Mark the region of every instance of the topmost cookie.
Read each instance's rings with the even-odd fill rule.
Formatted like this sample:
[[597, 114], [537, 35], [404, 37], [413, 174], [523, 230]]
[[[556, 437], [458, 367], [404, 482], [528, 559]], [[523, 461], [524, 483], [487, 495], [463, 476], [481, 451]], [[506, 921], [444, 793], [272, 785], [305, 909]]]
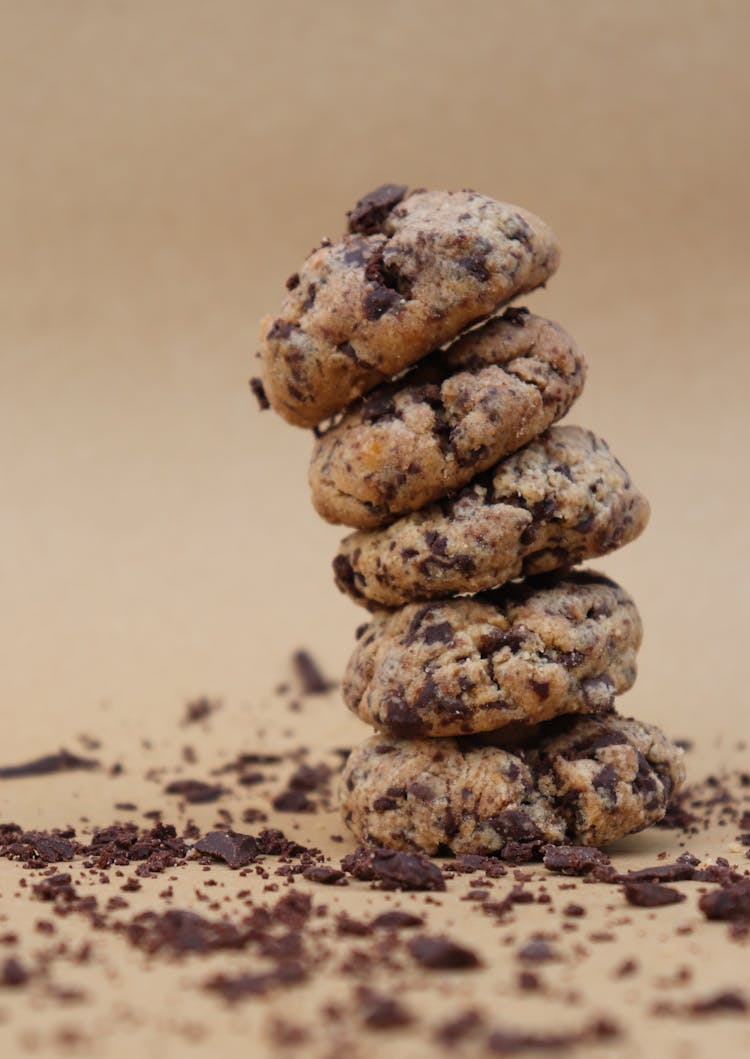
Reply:
[[288, 293], [276, 318], [266, 317], [261, 324], [263, 380], [268, 401], [287, 422], [310, 427], [339, 411], [359, 395], [407, 367], [516, 296], [544, 284], [556, 269], [560, 253], [554, 236], [545, 223], [531, 213], [471, 191], [412, 191], [397, 185], [385, 185], [361, 199], [349, 214], [349, 232], [338, 244], [325, 241], [287, 282]]

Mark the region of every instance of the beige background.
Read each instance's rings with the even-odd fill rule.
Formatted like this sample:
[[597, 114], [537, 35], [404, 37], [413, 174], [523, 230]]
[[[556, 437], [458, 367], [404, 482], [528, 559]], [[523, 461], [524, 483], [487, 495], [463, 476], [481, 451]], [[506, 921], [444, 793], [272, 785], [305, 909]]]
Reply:
[[[738, 736], [748, 736], [746, 638], [748, 623], [748, 282], [750, 122], [749, 5], [741, 0], [463, 2], [233, 2], [5, 2], [0, 2], [0, 527], [2, 760], [73, 744], [82, 730], [116, 741], [125, 733], [168, 731], [187, 696], [204, 690], [252, 712], [286, 670], [289, 652], [304, 643], [336, 674], [345, 663], [361, 613], [335, 591], [328, 566], [340, 532], [314, 518], [305, 486], [310, 436], [256, 410], [247, 390], [259, 317], [279, 304], [285, 278], [322, 235], [336, 236], [354, 199], [381, 181], [477, 190], [528, 206], [550, 222], [564, 246], [561, 271], [531, 303], [572, 330], [590, 360], [588, 389], [570, 418], [603, 433], [653, 502], [652, 524], [643, 539], [599, 565], [623, 581], [639, 602], [647, 628], [639, 681], [626, 708], [690, 737], [719, 765]], [[59, 823], [37, 784], [1, 789], [0, 816]], [[349, 732], [340, 704], [332, 699], [324, 724]]]

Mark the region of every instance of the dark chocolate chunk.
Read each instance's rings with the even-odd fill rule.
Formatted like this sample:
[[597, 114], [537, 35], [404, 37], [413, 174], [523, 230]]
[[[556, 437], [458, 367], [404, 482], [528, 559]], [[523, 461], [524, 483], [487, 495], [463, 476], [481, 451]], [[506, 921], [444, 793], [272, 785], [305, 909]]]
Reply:
[[552, 871], [560, 872], [566, 875], [580, 876], [588, 874], [597, 866], [609, 866], [611, 862], [608, 856], [601, 851], [593, 847], [558, 845], [547, 845], [544, 850], [543, 862], [545, 867]]
[[245, 973], [233, 976], [218, 974], [206, 982], [205, 989], [219, 993], [228, 1002], [236, 1002], [247, 997], [263, 995], [276, 988], [295, 984], [307, 978], [307, 971], [299, 961], [286, 961], [272, 971], [256, 973]]
[[204, 720], [219, 709], [221, 704], [218, 700], [212, 700], [205, 696], [202, 696], [187, 703], [185, 708], [185, 712], [182, 723], [186, 725]]
[[271, 407], [268, 399], [261, 379], [253, 376], [249, 381], [250, 388], [258, 403], [259, 410], [263, 411]]
[[412, 955], [422, 967], [433, 969], [468, 969], [480, 967], [480, 960], [474, 951], [462, 946], [445, 936], [429, 936], [423, 935], [408, 941], [408, 948]]
[[303, 877], [308, 880], [326, 885], [336, 884], [342, 881], [345, 877], [345, 873], [341, 870], [327, 864], [317, 864], [303, 870]]
[[413, 1016], [393, 997], [378, 993], [364, 986], [359, 992], [359, 999], [364, 1012], [363, 1022], [370, 1028], [381, 1030], [397, 1028], [410, 1024], [413, 1020]]
[[309, 652], [303, 649], [298, 649], [292, 657], [292, 664], [301, 685], [303, 693], [309, 695], [321, 694], [336, 686], [334, 682], [327, 679], [322, 672], [319, 666]]
[[194, 848], [197, 852], [209, 855], [225, 862], [229, 867], [234, 869], [246, 866], [256, 860], [260, 852], [257, 839], [253, 835], [239, 833], [231, 831], [210, 831], [196, 843]]
[[630, 905], [642, 907], [657, 907], [680, 902], [685, 900], [685, 895], [676, 890], [657, 883], [645, 881], [625, 881], [623, 888], [626, 899]]
[[18, 987], [23, 985], [29, 980], [29, 974], [21, 962], [16, 957], [9, 957], [0, 964], [0, 987]]
[[275, 796], [271, 804], [275, 810], [282, 812], [316, 812], [316, 804], [308, 798], [304, 791], [290, 789], [286, 789]]
[[556, 959], [557, 955], [547, 939], [541, 936], [534, 936], [524, 945], [519, 949], [517, 954], [519, 958], [526, 961], [539, 962], [544, 962]]
[[726, 1012], [735, 1012], [744, 1013], [750, 1010], [750, 1005], [745, 995], [735, 990], [727, 990], [701, 1000], [695, 1000], [689, 1006], [690, 1013], [697, 1015], [705, 1015]]
[[371, 926], [376, 929], [391, 929], [395, 930], [412, 928], [423, 925], [424, 920], [420, 917], [411, 913], [397, 909], [393, 909], [382, 913], [375, 917], [371, 922]]
[[41, 776], [67, 771], [78, 770], [88, 770], [98, 768], [100, 764], [98, 760], [81, 757], [62, 749], [59, 753], [48, 755], [17, 765], [0, 767], [0, 779], [12, 779]]
[[348, 212], [348, 232], [369, 235], [381, 232], [383, 224], [393, 208], [402, 201], [407, 191], [407, 187], [403, 185], [391, 184], [384, 184], [359, 199], [354, 208]]
[[746, 879], [722, 889], [711, 891], [700, 898], [698, 904], [700, 909], [707, 918], [713, 920], [750, 920], [750, 880]]
[[228, 792], [220, 785], [209, 784], [199, 780], [187, 779], [173, 781], [164, 788], [166, 794], [181, 795], [189, 804], [199, 804], [216, 801]]
[[342, 859], [341, 864], [342, 869], [360, 880], [380, 882], [382, 889], [444, 891], [445, 881], [439, 868], [427, 857], [421, 853], [402, 852], [383, 848], [371, 848], [359, 846], [355, 851]]

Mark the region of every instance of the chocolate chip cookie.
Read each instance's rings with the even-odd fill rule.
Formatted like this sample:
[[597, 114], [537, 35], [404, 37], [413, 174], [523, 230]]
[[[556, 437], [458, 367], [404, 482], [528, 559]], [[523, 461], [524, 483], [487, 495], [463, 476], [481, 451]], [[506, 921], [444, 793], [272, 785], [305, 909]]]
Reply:
[[606, 844], [654, 823], [663, 816], [673, 793], [684, 781], [682, 754], [656, 727], [612, 714], [602, 718], [568, 716], [541, 725], [535, 749], [511, 749], [480, 742], [474, 737], [404, 740], [377, 734], [352, 751], [342, 775], [341, 796], [345, 822], [358, 839], [397, 849], [419, 849], [432, 854], [446, 849], [458, 853], [497, 853], [514, 861], [533, 857], [545, 843]]
[[462, 337], [446, 351], [431, 355], [400, 381], [376, 388], [317, 439], [309, 473], [314, 508], [327, 520], [364, 529], [375, 528], [463, 486], [477, 474], [533, 439], [566, 413], [583, 388], [586, 365], [572, 338], [558, 325], [515, 307]]
[[261, 353], [265, 394], [273, 408], [290, 423], [312, 427], [347, 406], [353, 399], [406, 368], [516, 296], [544, 284], [556, 269], [560, 253], [553, 234], [541, 220], [523, 209], [496, 201], [472, 191], [414, 191], [388, 184], [360, 200], [349, 216], [349, 233], [335, 244], [325, 241], [287, 282], [288, 293], [277, 316], [264, 318], [261, 325]]
[[359, 603], [395, 607], [408, 602], [474, 593], [499, 586], [519, 576], [548, 572], [612, 551], [637, 537], [648, 522], [649, 505], [604, 441], [589, 431], [573, 426], [556, 426], [516, 453], [504, 459], [453, 496], [401, 518], [384, 529], [352, 534], [345, 538], [333, 564], [337, 585]]
[[640, 617], [632, 599], [623, 589], [602, 575], [581, 571], [562, 577], [547, 576], [476, 597], [408, 605], [398, 610], [379, 612], [363, 630], [344, 676], [343, 693], [347, 705], [365, 722], [391, 735], [414, 738], [465, 734], [495, 730], [516, 722], [536, 723], [564, 713], [604, 713], [613, 707], [615, 695], [630, 689], [636, 677], [636, 653], [643, 637]]

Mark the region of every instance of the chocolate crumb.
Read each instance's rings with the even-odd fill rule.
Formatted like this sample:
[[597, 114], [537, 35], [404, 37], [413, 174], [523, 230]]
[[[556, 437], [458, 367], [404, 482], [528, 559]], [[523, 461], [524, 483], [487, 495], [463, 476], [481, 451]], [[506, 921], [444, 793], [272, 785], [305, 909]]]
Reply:
[[166, 794], [181, 795], [189, 804], [201, 804], [216, 801], [228, 792], [222, 786], [210, 784], [195, 779], [174, 780], [164, 788]]
[[5, 960], [0, 966], [0, 987], [18, 987], [23, 985], [29, 980], [29, 974], [19, 960], [13, 956]]
[[75, 770], [90, 770], [98, 768], [101, 764], [98, 760], [78, 756], [63, 749], [56, 754], [47, 755], [19, 765], [0, 767], [0, 779], [13, 779], [40, 776]]
[[628, 903], [635, 906], [644, 907], [658, 907], [681, 902], [685, 899], [685, 895], [675, 889], [655, 883], [644, 881], [626, 881], [623, 886], [623, 890]]
[[445, 936], [429, 936], [423, 935], [412, 939], [406, 944], [412, 955], [421, 966], [430, 969], [469, 969], [478, 967], [482, 964], [475, 952], [453, 941]]
[[303, 649], [299, 649], [292, 655], [292, 664], [301, 685], [303, 694], [310, 695], [322, 694], [334, 688], [336, 684], [325, 677], [317, 663], [309, 652]]
[[424, 854], [403, 852], [382, 848], [371, 848], [359, 846], [355, 851], [342, 859], [341, 864], [342, 869], [362, 881], [379, 881], [382, 889], [445, 891], [445, 883], [442, 873]]
[[376, 929], [389, 929], [396, 930], [414, 928], [423, 925], [424, 921], [422, 917], [398, 909], [394, 909], [382, 913], [375, 917], [371, 922], [371, 926]]

